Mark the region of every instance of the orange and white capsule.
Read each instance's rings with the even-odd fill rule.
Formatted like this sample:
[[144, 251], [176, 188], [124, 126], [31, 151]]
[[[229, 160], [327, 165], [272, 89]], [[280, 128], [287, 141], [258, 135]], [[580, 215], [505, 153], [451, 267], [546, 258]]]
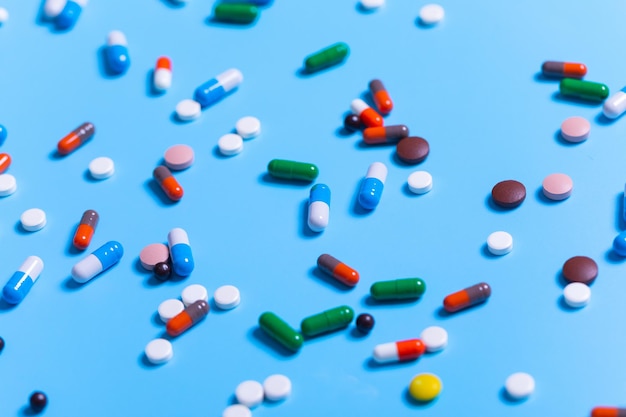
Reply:
[[367, 127], [378, 127], [383, 126], [383, 120], [381, 115], [377, 113], [377, 112], [361, 99], [354, 99], [351, 103], [351, 110], [354, 114], [358, 115], [363, 123]]
[[170, 58], [163, 56], [158, 58], [154, 72], [153, 77], [153, 84], [155, 89], [160, 91], [164, 91], [170, 88], [172, 83], [172, 66]]
[[11, 163], [11, 158], [9, 154], [5, 153], [0, 153], [0, 174], [4, 173], [9, 167]]
[[169, 199], [173, 201], [179, 201], [183, 196], [183, 189], [176, 179], [174, 177], [169, 169], [165, 166], [162, 165], [154, 169], [153, 176], [156, 181], [160, 186]]
[[94, 210], [88, 210], [83, 213], [83, 215], [74, 235], [73, 242], [74, 247], [80, 250], [85, 250], [89, 245], [91, 241], [97, 225], [99, 220], [99, 214]]
[[382, 363], [396, 361], [405, 361], [417, 359], [425, 352], [426, 347], [420, 339], [410, 339], [408, 340], [380, 344], [375, 347], [373, 353], [373, 357], [377, 362]]
[[393, 103], [382, 82], [377, 79], [373, 79], [369, 84], [370, 92], [372, 96], [373, 101], [379, 112], [385, 115], [389, 114], [393, 108]]
[[91, 122], [86, 122], [81, 125], [73, 131], [64, 137], [59, 141], [57, 145], [58, 153], [61, 155], [66, 155], [72, 152], [88, 140], [94, 135], [95, 131], [95, 127]]
[[323, 254], [318, 257], [317, 264], [319, 269], [333, 277], [344, 284], [350, 286], [355, 286], [358, 282], [360, 277], [358, 272], [352, 268], [328, 254]]

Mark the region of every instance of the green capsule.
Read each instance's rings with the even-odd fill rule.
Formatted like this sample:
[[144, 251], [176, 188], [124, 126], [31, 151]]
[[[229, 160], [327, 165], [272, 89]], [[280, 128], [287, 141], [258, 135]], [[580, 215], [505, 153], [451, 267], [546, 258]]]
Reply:
[[269, 162], [268, 167], [268, 172], [273, 176], [277, 178], [292, 180], [313, 181], [319, 174], [319, 170], [316, 165], [310, 163], [306, 163], [287, 160], [275, 159]]
[[425, 292], [426, 286], [423, 280], [419, 278], [406, 278], [387, 281], [380, 281], [373, 284], [370, 289], [370, 293], [373, 298], [377, 300], [410, 299], [418, 298]]
[[349, 46], [345, 43], [339, 42], [306, 57], [304, 62], [305, 68], [307, 72], [313, 72], [341, 63], [349, 54]]
[[298, 351], [301, 347], [303, 343], [303, 338], [302, 334], [292, 328], [284, 321], [273, 313], [269, 312], [264, 312], [259, 318], [259, 326], [269, 335], [287, 349], [294, 351]]
[[354, 317], [354, 312], [349, 306], [340, 306], [306, 318], [301, 323], [301, 331], [304, 336], [309, 337], [346, 327], [350, 324]]
[[246, 24], [252, 23], [258, 17], [258, 9], [254, 4], [240, 3], [220, 3], [214, 10], [214, 16], [216, 20], [226, 22]]
[[560, 83], [560, 93], [563, 95], [576, 97], [582, 99], [594, 101], [602, 101], [609, 96], [609, 89], [605, 84], [570, 78], [563, 78]]

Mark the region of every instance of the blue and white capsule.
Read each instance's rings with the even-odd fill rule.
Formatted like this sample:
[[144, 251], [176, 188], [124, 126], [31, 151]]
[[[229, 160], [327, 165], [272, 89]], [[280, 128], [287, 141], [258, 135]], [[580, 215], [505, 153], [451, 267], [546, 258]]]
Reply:
[[315, 232], [321, 232], [325, 230], [329, 222], [330, 201], [331, 193], [329, 187], [324, 184], [316, 184], [311, 188], [309, 200], [308, 223], [310, 229]]
[[388, 172], [387, 166], [380, 162], [374, 162], [369, 167], [366, 176], [362, 182], [358, 196], [358, 202], [364, 209], [371, 210], [375, 209], [380, 202]]
[[243, 80], [243, 74], [237, 69], [229, 69], [203, 84], [196, 89], [194, 95], [196, 101], [199, 102], [202, 107], [210, 106], [220, 100], [230, 92], [241, 84]]
[[44, 266], [42, 259], [36, 256], [29, 256], [12, 276], [3, 289], [2, 297], [7, 303], [15, 305], [21, 302], [28, 293], [38, 278], [42, 271]]
[[76, 23], [82, 11], [82, 8], [87, 5], [87, 0], [67, 0], [63, 8], [60, 12], [55, 19], [55, 24], [58, 29], [65, 30], [71, 29]]
[[96, 276], [118, 263], [121, 259], [124, 253], [121, 243], [114, 241], [109, 241], [103, 245], [74, 265], [71, 271], [72, 278], [79, 283], [85, 283], [92, 279]]
[[120, 75], [126, 72], [130, 65], [130, 60], [127, 45], [127, 39], [123, 32], [115, 30], [109, 33], [107, 37], [107, 45], [105, 51], [105, 63], [110, 72]]
[[603, 112], [606, 117], [610, 119], [615, 119], [622, 115], [626, 110], [626, 86], [619, 91], [610, 96], [603, 104]]
[[173, 228], [168, 235], [168, 242], [170, 253], [170, 257], [172, 264], [174, 273], [180, 276], [185, 277], [191, 274], [195, 266], [192, 252], [187, 233], [183, 228]]

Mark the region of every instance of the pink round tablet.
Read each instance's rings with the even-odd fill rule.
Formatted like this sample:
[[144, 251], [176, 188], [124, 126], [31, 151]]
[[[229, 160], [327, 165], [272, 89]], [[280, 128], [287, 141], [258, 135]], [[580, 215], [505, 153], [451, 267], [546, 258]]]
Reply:
[[139, 255], [140, 262], [143, 268], [147, 270], [152, 271], [157, 263], [162, 262], [166, 262], [169, 257], [169, 251], [168, 247], [164, 244], [160, 243], [155, 243], [145, 246], [141, 251]]
[[560, 173], [557, 173], [546, 176], [542, 184], [543, 188], [543, 192], [546, 197], [552, 200], [563, 200], [568, 198], [571, 194], [573, 187], [573, 181], [568, 175]]
[[179, 144], [170, 147], [166, 151], [164, 157], [165, 162], [166, 166], [172, 170], [183, 170], [189, 167], [193, 164], [194, 160], [194, 153], [192, 148], [187, 145]]
[[561, 128], [561, 134], [564, 139], [569, 142], [576, 143], [584, 141], [588, 138], [590, 130], [590, 125], [589, 121], [582, 117], [575, 116], [577, 117], [571, 117], [567, 119], [562, 123]]

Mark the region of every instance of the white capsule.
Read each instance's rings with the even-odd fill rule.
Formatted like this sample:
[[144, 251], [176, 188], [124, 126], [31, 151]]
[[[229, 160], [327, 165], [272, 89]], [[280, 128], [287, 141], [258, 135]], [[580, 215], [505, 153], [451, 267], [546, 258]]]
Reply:
[[64, 8], [68, 0], [46, 0], [43, 8], [43, 12], [46, 18], [53, 19], [59, 15]]
[[603, 112], [606, 117], [612, 119], [618, 118], [620, 116], [626, 111], [626, 86], [624, 88], [610, 96], [603, 104]]

